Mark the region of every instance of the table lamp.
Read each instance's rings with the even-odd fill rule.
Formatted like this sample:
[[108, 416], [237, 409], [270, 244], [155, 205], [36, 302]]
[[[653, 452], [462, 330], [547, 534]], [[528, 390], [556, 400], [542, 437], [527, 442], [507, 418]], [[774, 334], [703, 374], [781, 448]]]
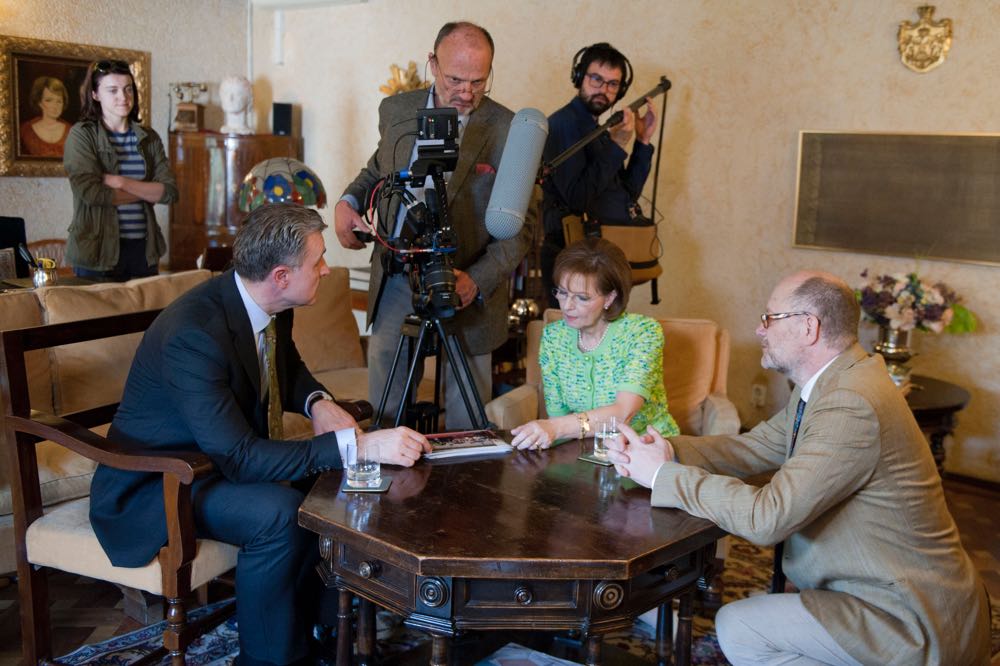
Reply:
[[293, 158], [280, 157], [267, 159], [255, 165], [245, 177], [239, 188], [237, 202], [240, 210], [247, 213], [266, 203], [294, 203], [306, 206], [325, 207], [327, 199], [325, 190], [320, 180], [313, 170], [302, 162]]

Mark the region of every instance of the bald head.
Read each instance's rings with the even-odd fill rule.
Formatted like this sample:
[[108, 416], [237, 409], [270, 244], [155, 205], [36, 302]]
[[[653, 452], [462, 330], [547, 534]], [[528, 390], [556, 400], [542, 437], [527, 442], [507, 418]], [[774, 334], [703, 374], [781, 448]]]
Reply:
[[860, 310], [854, 290], [842, 279], [832, 274], [819, 271], [801, 271], [783, 279], [776, 288], [776, 292], [780, 289], [787, 294], [795, 308], [813, 313], [820, 321], [820, 331], [822, 342], [839, 353], [856, 342], [860, 316]]
[[485, 48], [489, 50], [491, 60], [494, 50], [494, 43], [492, 37], [486, 29], [473, 23], [464, 21], [446, 23], [439, 31], [434, 43], [435, 53], [445, 39], [453, 40], [454, 45], [463, 45], [469, 48]]

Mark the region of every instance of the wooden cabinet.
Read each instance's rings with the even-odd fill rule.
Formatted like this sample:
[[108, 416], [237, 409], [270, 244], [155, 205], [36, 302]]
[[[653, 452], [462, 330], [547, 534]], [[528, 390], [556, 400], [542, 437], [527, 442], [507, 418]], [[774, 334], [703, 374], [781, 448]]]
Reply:
[[302, 139], [298, 137], [267, 135], [232, 135], [213, 132], [171, 132], [169, 136], [169, 159], [176, 177], [179, 194], [179, 200], [171, 205], [169, 230], [170, 270], [194, 269], [196, 259], [209, 247], [230, 245], [245, 215], [237, 206], [237, 194], [240, 183], [254, 165], [270, 157], [291, 157], [302, 159]]

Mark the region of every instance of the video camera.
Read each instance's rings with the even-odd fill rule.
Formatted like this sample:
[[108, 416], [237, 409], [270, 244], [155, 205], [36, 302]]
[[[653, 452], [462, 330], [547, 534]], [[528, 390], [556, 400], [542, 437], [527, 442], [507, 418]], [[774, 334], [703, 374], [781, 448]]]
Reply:
[[[409, 169], [394, 173], [387, 177], [379, 190], [379, 199], [386, 202], [397, 196], [406, 211], [402, 223], [397, 229], [396, 220], [389, 220], [389, 225], [375, 225], [379, 229], [395, 229], [385, 243], [389, 250], [384, 256], [386, 261], [395, 264], [394, 270], [408, 273], [411, 285], [414, 312], [420, 315], [446, 319], [453, 317], [460, 303], [456, 290], [452, 256], [457, 250], [457, 236], [449, 222], [444, 174], [454, 170], [458, 161], [458, 114], [455, 108], [428, 109], [417, 112], [416, 158]], [[423, 188], [424, 201], [419, 201], [411, 190]], [[391, 206], [376, 206], [377, 211], [389, 211]]]

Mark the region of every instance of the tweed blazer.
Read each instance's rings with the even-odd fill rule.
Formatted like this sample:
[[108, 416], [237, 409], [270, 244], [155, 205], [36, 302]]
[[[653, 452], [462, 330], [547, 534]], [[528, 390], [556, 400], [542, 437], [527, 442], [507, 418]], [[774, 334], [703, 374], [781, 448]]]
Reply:
[[[653, 506], [676, 507], [713, 521], [727, 531], [764, 546], [785, 540], [783, 569], [800, 591], [803, 604], [849, 654], [866, 664], [987, 664], [990, 650], [989, 610], [985, 589], [960, 542], [957, 528], [946, 506], [941, 482], [926, 442], [900, 392], [889, 379], [881, 356], [868, 356], [857, 343], [839, 356], [818, 378], [804, 412], [793, 454], [786, 462], [800, 389], [796, 388], [786, 409], [742, 436], [671, 437], [679, 463], [665, 463], [657, 472], [652, 491]], [[769, 483], [759, 487], [742, 482], [747, 476], [776, 470]]]
[[[530, 206], [525, 226], [514, 238], [503, 241], [491, 238], [485, 227], [484, 218], [513, 114], [509, 109], [485, 97], [472, 113], [462, 135], [458, 163], [447, 184], [448, 210], [451, 224], [458, 237], [458, 249], [453, 258], [455, 267], [468, 273], [478, 286], [483, 300], [461, 310], [454, 319], [457, 328], [462, 331], [468, 353], [476, 354], [490, 353], [507, 339], [508, 280], [511, 273], [527, 252], [533, 232], [534, 208]], [[363, 203], [369, 190], [384, 175], [407, 168], [415, 141], [416, 113], [427, 106], [428, 90], [419, 90], [388, 97], [380, 104], [379, 116], [380, 141], [375, 152], [356, 178], [343, 192]], [[367, 313], [369, 324], [374, 322], [385, 277], [383, 266], [384, 246], [374, 243]], [[397, 200], [391, 209], [382, 212], [383, 218], [394, 224], [398, 207]]]

